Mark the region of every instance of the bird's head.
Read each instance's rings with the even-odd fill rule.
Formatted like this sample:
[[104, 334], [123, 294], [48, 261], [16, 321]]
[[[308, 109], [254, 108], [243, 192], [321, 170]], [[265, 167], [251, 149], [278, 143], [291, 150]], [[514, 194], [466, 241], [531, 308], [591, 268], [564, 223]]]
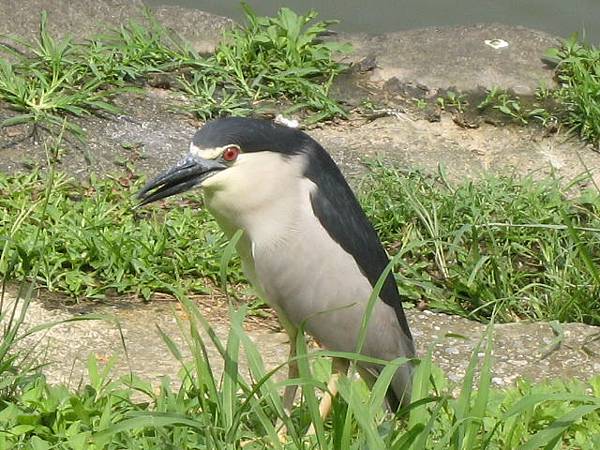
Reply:
[[146, 184], [138, 195], [140, 206], [198, 187], [212, 193], [226, 190], [230, 198], [241, 196], [245, 197], [244, 193], [252, 192], [252, 200], [270, 196], [266, 191], [259, 195], [261, 189], [274, 192], [282, 178], [294, 177], [294, 172], [302, 172], [304, 159], [301, 155], [312, 140], [305, 134], [297, 130], [265, 120], [232, 117], [219, 119], [209, 122], [195, 134], [186, 157]]

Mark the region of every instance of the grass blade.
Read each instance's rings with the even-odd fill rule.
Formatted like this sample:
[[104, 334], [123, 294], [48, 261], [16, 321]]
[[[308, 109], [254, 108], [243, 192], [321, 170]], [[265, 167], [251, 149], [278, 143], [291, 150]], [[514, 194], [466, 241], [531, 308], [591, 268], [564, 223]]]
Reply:
[[582, 405], [572, 410], [555, 420], [547, 427], [539, 431], [524, 445], [520, 447], [520, 450], [533, 450], [542, 447], [548, 447], [551, 443], [555, 443], [557, 438], [569, 427], [583, 417], [595, 411], [600, 410], [600, 404], [591, 405]]

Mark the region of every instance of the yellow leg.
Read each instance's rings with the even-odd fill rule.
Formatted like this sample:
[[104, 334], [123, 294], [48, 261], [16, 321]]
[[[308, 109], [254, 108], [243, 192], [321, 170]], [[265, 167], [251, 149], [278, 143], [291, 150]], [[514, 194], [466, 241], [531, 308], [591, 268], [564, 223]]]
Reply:
[[[298, 331], [299, 330], [280, 314], [279, 315], [279, 319], [280, 323], [288, 335], [290, 348], [289, 354], [288, 373], [288, 380], [298, 378], [299, 372], [297, 361], [292, 359], [296, 357], [296, 342]], [[283, 397], [283, 404], [285, 412], [290, 417], [296, 395], [298, 386], [295, 384], [290, 384], [285, 387]], [[279, 440], [284, 444], [287, 440], [287, 427], [281, 423], [279, 419], [276, 427], [280, 429], [278, 433]]]
[[[288, 333], [290, 340], [290, 345], [288, 369], [288, 380], [298, 378], [299, 372], [297, 361], [294, 359], [296, 355], [296, 344], [297, 330], [295, 329], [292, 333]], [[288, 414], [290, 414], [293, 406], [298, 386], [297, 384], [285, 386], [283, 401], [284, 408]]]
[[[340, 376], [346, 376], [348, 369], [348, 360], [337, 358], [333, 358], [332, 363], [332, 373], [328, 381], [327, 390], [324, 394], [320, 402], [319, 409], [321, 420], [325, 420], [328, 416], [331, 410], [333, 399], [338, 392], [338, 388], [337, 384]], [[311, 425], [307, 433], [309, 435], [314, 435], [315, 431], [314, 424]]]

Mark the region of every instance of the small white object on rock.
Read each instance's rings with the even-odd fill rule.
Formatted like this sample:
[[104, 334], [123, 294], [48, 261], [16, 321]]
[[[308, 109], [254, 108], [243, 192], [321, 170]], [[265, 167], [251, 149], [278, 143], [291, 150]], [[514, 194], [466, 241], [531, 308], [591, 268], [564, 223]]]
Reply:
[[483, 42], [487, 45], [491, 47], [496, 50], [503, 48], [509, 47], [509, 43], [505, 40], [496, 38], [497, 39], [486, 40]]
[[279, 114], [275, 117], [274, 122], [291, 128], [298, 128], [300, 124], [299, 125], [299, 121], [295, 119], [291, 119], [287, 118], [280, 114]]

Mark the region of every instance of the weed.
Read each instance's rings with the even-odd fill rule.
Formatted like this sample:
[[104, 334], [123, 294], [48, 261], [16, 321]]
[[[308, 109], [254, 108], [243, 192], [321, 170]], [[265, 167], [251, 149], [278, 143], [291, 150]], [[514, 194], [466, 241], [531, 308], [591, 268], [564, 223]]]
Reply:
[[[303, 387], [303, 398], [288, 418], [282, 407], [279, 391], [287, 382], [277, 382], [273, 377], [284, 365], [267, 372], [256, 346], [241, 327], [245, 310], [230, 310], [231, 327], [226, 342], [219, 340], [195, 305], [182, 297], [190, 322], [179, 322], [192, 356], [190, 362], [182, 359], [183, 352], [171, 338], [158, 330], [174, 357], [182, 365], [180, 387], [173, 390], [169, 379], [163, 379], [157, 390], [148, 382], [130, 375], [114, 382], [110, 377], [111, 362], [101, 368], [92, 355], [88, 361], [89, 384], [79, 391], [50, 385], [41, 378], [30, 381], [17, 398], [0, 403], [0, 447], [9, 448], [22, 447], [72, 449], [103, 448], [252, 448], [378, 448], [548, 448], [557, 444], [565, 448], [595, 448], [600, 441], [600, 380], [533, 383], [521, 381], [513, 388], [504, 391], [491, 387], [491, 342], [488, 338], [473, 352], [467, 372], [457, 397], [450, 395], [451, 387], [441, 370], [432, 365], [430, 354], [420, 359], [414, 380], [413, 403], [393, 416], [385, 414], [381, 406], [394, 363], [389, 363], [372, 392], [361, 382], [346, 378], [340, 380], [338, 401], [334, 402], [331, 418], [316, 428], [316, 435], [304, 435], [311, 418], [318, 421], [318, 412], [309, 400], [323, 389], [329, 370], [322, 360], [333, 352], [321, 351], [307, 352], [305, 345], [299, 345], [297, 358], [302, 370], [299, 378], [293, 381]], [[222, 375], [216, 373], [206, 355], [206, 345], [199, 330], [205, 330], [226, 362]], [[288, 443], [280, 443], [274, 423], [279, 417], [288, 429]], [[241, 350], [246, 354], [251, 383], [244, 377], [240, 367]], [[475, 377], [478, 363], [482, 364], [478, 382]], [[147, 400], [133, 401], [134, 394]], [[480, 362], [477, 349], [485, 354]]]
[[463, 113], [466, 106], [468, 106], [468, 102], [465, 94], [459, 94], [453, 91], [447, 91], [444, 96], [437, 97], [436, 102], [440, 108], [444, 110], [450, 108], [455, 109], [458, 113]]
[[556, 74], [560, 88], [553, 93], [559, 104], [560, 119], [583, 138], [596, 146], [600, 144], [600, 50], [594, 46], [580, 42], [576, 33], [568, 39], [564, 41], [560, 47], [550, 49], [547, 54], [553, 58], [558, 59], [559, 63], [556, 70]]
[[428, 104], [426, 100], [424, 99], [416, 99], [414, 100], [415, 106], [419, 109], [424, 109], [426, 108]]
[[347, 52], [350, 47], [338, 43], [318, 41], [320, 37], [334, 21], [328, 21], [312, 23], [317, 16], [315, 11], [308, 12], [306, 16], [299, 15], [287, 8], [280, 9], [276, 17], [258, 17], [249, 6], [243, 3], [246, 21], [246, 26], [235, 28], [227, 33], [225, 38], [210, 61], [214, 61], [216, 66], [228, 74], [236, 89], [254, 102], [266, 99], [272, 99], [279, 101], [286, 99], [294, 105], [284, 113], [288, 113], [305, 107], [312, 111], [319, 111], [307, 120], [312, 122], [346, 115], [337, 103], [329, 98], [328, 93], [332, 81], [346, 67], [333, 59], [335, 52]]
[[[41, 197], [35, 204], [21, 209], [16, 220], [8, 227], [3, 229], [6, 234], [0, 236], [1, 249], [0, 254], [0, 265], [3, 275], [0, 286], [0, 404], [11, 400], [22, 394], [22, 390], [31, 383], [43, 380], [35, 353], [37, 344], [33, 338], [36, 333], [42, 332], [57, 324], [96, 318], [83, 316], [59, 322], [39, 325], [25, 330], [24, 323], [35, 288], [35, 284], [42, 262], [38, 251], [24, 248], [14, 241], [23, 227], [37, 209], [36, 221], [38, 225], [29, 236], [33, 249], [44, 248], [45, 240], [44, 230], [49, 209], [49, 196], [54, 188], [55, 178], [52, 167], [41, 192]], [[46, 141], [45, 148], [48, 161], [51, 166], [52, 155], [60, 146], [65, 129], [64, 127], [55, 142]], [[13, 299], [6, 298], [7, 282], [15, 279], [22, 281], [20, 287]]]
[[[597, 267], [600, 262], [600, 200], [596, 191], [584, 191], [580, 197], [567, 199], [557, 181], [488, 177], [481, 181], [454, 185], [416, 173], [403, 173], [394, 168], [374, 165], [372, 174], [363, 181], [361, 202], [391, 253], [402, 253], [397, 267], [399, 284], [403, 294], [414, 301], [426, 300], [433, 308], [484, 320], [497, 308], [499, 321], [509, 321], [524, 318], [599, 323]], [[175, 285], [183, 286], [191, 292], [203, 292], [220, 279], [218, 254], [226, 241], [216, 224], [193, 194], [180, 201], [187, 207], [164, 210], [159, 205], [143, 212], [133, 212], [133, 194], [141, 182], [121, 179], [92, 180], [92, 186], [83, 186], [58, 173], [50, 198], [46, 221], [44, 250], [31, 241], [39, 227], [39, 204], [45, 180], [40, 172], [27, 175], [0, 176], [0, 225], [5, 230], [19, 228], [10, 239], [21, 254], [35, 254], [42, 258], [38, 280], [41, 286], [78, 298], [133, 293], [148, 298], [156, 291], [167, 292]], [[28, 265], [18, 261], [14, 265], [0, 261], [0, 272], [9, 279], [25, 275]], [[232, 271], [233, 281], [242, 280], [239, 271]]]
[[[223, 236], [214, 222], [198, 203], [188, 200], [188, 207], [174, 209], [163, 214], [159, 207], [143, 213], [133, 211], [135, 190], [140, 188], [139, 182], [120, 184], [119, 180], [92, 180], [92, 186], [84, 186], [63, 175], [57, 175], [48, 203], [44, 246], [40, 247], [33, 239], [39, 227], [41, 195], [46, 182], [44, 175], [38, 171], [27, 175], [10, 176], [0, 175], [0, 190], [3, 194], [0, 200], [0, 227], [7, 230], [19, 225], [11, 239], [14, 245], [22, 254], [39, 254], [40, 264], [38, 282], [47, 289], [64, 292], [74, 297], [101, 297], [109, 293], [119, 294], [134, 293], [147, 298], [155, 291], [165, 292], [166, 286], [176, 283], [186, 287], [192, 292], [205, 292], [208, 278], [218, 279], [218, 250], [224, 245]], [[11, 277], [27, 274], [27, 265], [20, 263], [10, 267], [5, 262], [0, 264], [0, 272]]]
[[83, 136], [83, 130], [71, 121], [64, 122], [63, 116], [67, 114], [79, 117], [98, 111], [115, 113], [119, 110], [107, 100], [119, 90], [117, 88], [109, 89], [104, 79], [90, 75], [80, 61], [77, 52], [77, 47], [68, 40], [58, 43], [47, 32], [47, 18], [45, 12], [41, 17], [38, 39], [32, 44], [13, 37], [13, 40], [31, 53], [31, 57], [16, 52], [10, 47], [4, 46], [4, 50], [9, 50], [18, 61], [15, 65], [6, 60], [0, 58], [0, 100], [4, 100], [19, 114], [3, 121], [0, 126], [9, 126], [24, 123], [31, 123], [36, 126], [51, 129], [56, 135], [63, 126], [79, 137]]
[[[64, 118], [78, 118], [97, 113], [115, 114], [120, 111], [113, 102], [115, 95], [136, 89], [136, 83], [152, 72], [180, 72], [181, 90], [190, 97], [191, 105], [188, 109], [204, 120], [223, 115], [249, 115], [257, 103], [266, 100], [293, 103], [292, 109], [306, 109], [314, 112], [307, 121], [312, 122], [345, 115], [344, 110], [327, 95], [331, 81], [346, 67], [332, 59], [335, 52], [346, 51], [347, 47], [339, 44], [318, 42], [318, 38], [332, 22], [312, 22], [317, 14], [313, 12], [300, 16], [283, 7], [275, 18], [257, 17], [248, 6], [244, 5], [248, 25], [230, 30], [214, 56], [202, 58], [186, 44], [169, 33], [146, 11], [146, 26], [134, 21], [77, 45], [68, 39], [58, 42], [48, 33], [46, 12], [41, 15], [38, 37], [32, 44], [14, 36], [8, 39], [11, 44], [0, 45], [0, 50], [12, 59], [0, 59], [0, 100], [5, 102], [19, 114], [2, 121], [0, 127], [26, 123], [34, 126], [33, 130], [44, 129], [56, 134], [64, 123], [67, 129], [81, 139], [85, 137], [84, 130], [72, 120], [64, 122]], [[15, 49], [22, 47], [24, 52]]]
[[540, 320], [579, 321], [600, 325], [597, 300], [600, 296], [598, 277], [600, 260], [600, 196], [595, 191], [584, 191], [579, 198], [566, 199], [563, 189], [557, 180], [535, 181], [527, 178], [493, 177], [452, 186], [445, 183], [443, 177], [434, 178], [415, 173], [404, 173], [388, 166], [376, 165], [374, 172], [363, 185], [361, 201], [383, 240], [394, 253], [399, 252], [398, 281], [403, 294], [416, 300], [425, 299], [433, 308], [484, 320], [495, 310], [500, 321], [530, 318]]
[[[497, 87], [494, 87], [488, 91], [487, 95], [478, 106], [478, 109], [483, 110], [491, 106], [491, 107], [513, 120], [523, 125], [527, 125], [532, 118], [537, 119], [545, 125], [552, 116], [545, 108], [540, 107], [528, 108], [524, 107], [518, 97], [512, 96], [507, 92]], [[538, 90], [538, 97], [547, 96], [548, 93], [542, 90]]]
[[[550, 89], [545, 86], [539, 86], [535, 94], [536, 102], [525, 101], [501, 88], [495, 87], [489, 90], [486, 96], [477, 107], [480, 111], [490, 107], [516, 123], [526, 125], [533, 120], [539, 121], [542, 125], [554, 129], [557, 124], [565, 124], [570, 130], [578, 133], [580, 137], [597, 147], [600, 143], [600, 50], [594, 46], [579, 41], [577, 34], [574, 34], [557, 48], [550, 48], [547, 53], [548, 58], [557, 63], [556, 78], [559, 83], [558, 89]], [[445, 96], [440, 96], [435, 100], [442, 109], [453, 108], [461, 113], [467, 104], [462, 96], [448, 90]]]
[[133, 21], [114, 29], [103, 35], [93, 37], [86, 43], [80, 46], [81, 57], [86, 69], [105, 82], [119, 85], [127, 81], [135, 81], [150, 73], [172, 72], [194, 64], [201, 64], [202, 62], [189, 45], [167, 32], [164, 28], [155, 18], [149, 9], [145, 9], [144, 14], [147, 23], [141, 24]]
[[252, 106], [248, 99], [241, 96], [236, 90], [226, 91], [222, 88], [218, 89], [217, 80], [209, 78], [204, 74], [200, 73], [194, 73], [191, 79], [181, 78], [181, 87], [185, 93], [189, 95], [192, 100], [191, 106], [188, 109], [194, 113], [200, 120], [207, 120], [218, 117], [225, 116], [232, 116], [249, 115], [252, 111]]

